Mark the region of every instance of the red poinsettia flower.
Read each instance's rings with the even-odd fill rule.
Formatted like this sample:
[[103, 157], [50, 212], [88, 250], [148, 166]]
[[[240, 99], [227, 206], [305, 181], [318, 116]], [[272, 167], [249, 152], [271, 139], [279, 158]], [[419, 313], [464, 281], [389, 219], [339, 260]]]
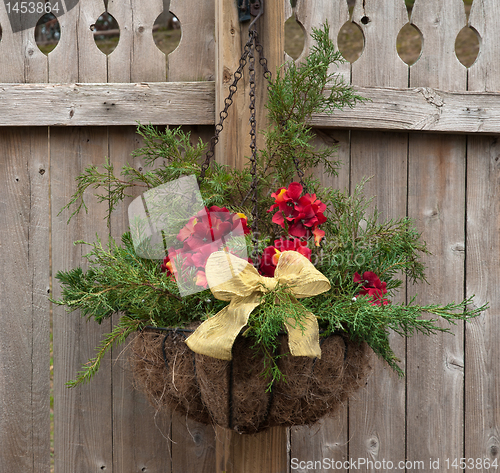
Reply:
[[292, 239], [288, 240], [280, 239], [274, 241], [274, 246], [269, 246], [264, 249], [261, 262], [259, 267], [259, 271], [263, 276], [273, 277], [281, 252], [286, 251], [297, 251], [308, 259], [310, 260], [311, 256], [311, 250], [306, 246], [308, 242], [297, 239]]
[[275, 193], [270, 195], [276, 200], [267, 212], [279, 209], [273, 216], [272, 221], [277, 224], [286, 229], [289, 235], [299, 238], [309, 238], [314, 235], [315, 245], [319, 246], [321, 240], [324, 235], [317, 227], [327, 220], [323, 213], [326, 209], [326, 205], [317, 199], [316, 195], [307, 193], [301, 196], [303, 189], [301, 183], [293, 182], [286, 188], [282, 187]]
[[372, 297], [371, 305], [387, 305], [390, 301], [383, 298], [383, 295], [387, 293], [386, 282], [382, 282], [378, 276], [373, 272], [367, 271], [361, 276], [356, 272], [353, 278], [354, 282], [363, 285], [362, 289], [360, 289], [359, 294], [362, 295], [367, 295]]

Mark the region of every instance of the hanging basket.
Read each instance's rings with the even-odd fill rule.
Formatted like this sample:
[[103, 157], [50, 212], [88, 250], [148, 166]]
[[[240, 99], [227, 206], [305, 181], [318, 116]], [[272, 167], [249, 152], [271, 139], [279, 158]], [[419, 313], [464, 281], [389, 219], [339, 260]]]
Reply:
[[285, 354], [278, 358], [278, 366], [286, 379], [275, 383], [269, 388], [269, 379], [265, 375], [266, 368], [264, 354], [252, 347], [253, 341], [239, 335], [233, 346], [233, 360], [226, 361], [194, 353], [184, 342], [191, 331], [149, 330], [138, 333], [132, 345], [130, 357], [136, 388], [145, 393], [152, 405], [159, 410], [171, 408], [192, 419], [205, 424], [211, 423], [243, 433], [256, 433], [273, 426], [288, 426], [313, 424], [324, 416], [335, 412], [351, 394], [365, 384], [370, 368], [370, 350], [367, 344], [352, 341], [344, 334], [334, 334], [321, 340], [321, 360], [287, 355], [288, 349], [286, 334], [281, 336], [279, 352]]

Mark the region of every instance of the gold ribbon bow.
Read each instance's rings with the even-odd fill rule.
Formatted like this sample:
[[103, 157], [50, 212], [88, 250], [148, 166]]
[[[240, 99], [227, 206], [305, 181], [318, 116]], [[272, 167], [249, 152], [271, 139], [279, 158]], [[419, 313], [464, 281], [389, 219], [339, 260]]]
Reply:
[[[278, 283], [287, 287], [292, 297], [296, 299], [318, 295], [330, 289], [330, 284], [327, 278], [317, 270], [307, 258], [295, 251], [285, 251], [280, 254], [273, 278], [261, 276], [254, 267], [246, 261], [231, 254], [219, 251], [212, 254], [208, 259], [205, 269], [207, 281], [215, 298], [226, 301], [231, 301], [229, 305], [202, 323], [186, 341], [190, 349], [194, 352], [225, 360], [232, 360], [231, 350], [235, 339], [246, 324], [253, 309], [259, 305], [262, 295], [273, 290]], [[319, 330], [316, 317], [311, 312], [305, 311], [299, 325], [295, 319], [289, 318], [285, 324], [290, 352], [294, 356], [322, 357], [319, 343]]]

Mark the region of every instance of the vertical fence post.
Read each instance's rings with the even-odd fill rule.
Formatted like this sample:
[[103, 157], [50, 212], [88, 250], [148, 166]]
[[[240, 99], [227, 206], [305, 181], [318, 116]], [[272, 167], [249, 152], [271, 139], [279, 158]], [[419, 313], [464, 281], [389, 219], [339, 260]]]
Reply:
[[[216, 472], [236, 473], [285, 473], [288, 467], [287, 442], [287, 428], [276, 427], [255, 435], [240, 435], [230, 430], [217, 427], [216, 438]], [[249, 22], [239, 23], [236, 0], [216, 0], [216, 123], [219, 119], [219, 113], [224, 107], [224, 100], [227, 96], [245, 44], [248, 39], [248, 28]], [[241, 168], [245, 165], [245, 156], [250, 156], [248, 80], [247, 71], [238, 84], [238, 89], [226, 120], [216, 150], [216, 158], [218, 162]], [[276, 70], [284, 61], [284, 0], [267, 0], [264, 6], [264, 15], [257, 21], [257, 30], [269, 68], [274, 75]], [[264, 129], [266, 122], [265, 102], [267, 97], [267, 85], [261, 73], [260, 66], [256, 60], [256, 117], [258, 129]], [[258, 146], [263, 146], [258, 140]]]

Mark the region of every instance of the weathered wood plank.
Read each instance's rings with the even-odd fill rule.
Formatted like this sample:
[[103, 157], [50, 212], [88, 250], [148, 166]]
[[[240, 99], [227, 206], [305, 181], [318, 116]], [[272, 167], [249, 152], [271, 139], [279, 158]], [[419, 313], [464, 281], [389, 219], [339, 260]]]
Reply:
[[[218, 428], [216, 432], [216, 468], [222, 471], [244, 473], [270, 472], [283, 473], [287, 472], [287, 429], [278, 427], [274, 427], [265, 432], [250, 436], [242, 436], [232, 431]], [[216, 27], [216, 105], [217, 115], [224, 107], [224, 100], [228, 94], [233, 72], [237, 69], [243, 46], [248, 41], [248, 22], [244, 24], [239, 23], [235, 1], [230, 0], [216, 1], [215, 17]], [[245, 165], [245, 157], [250, 155], [248, 96], [248, 75], [246, 71], [244, 77], [238, 84], [238, 91], [224, 126], [224, 132], [216, 149], [216, 158], [218, 162], [239, 168]], [[256, 26], [268, 65], [273, 74], [282, 63], [284, 56], [284, 6], [281, 2], [266, 2], [264, 15], [257, 21]], [[264, 107], [267, 95], [267, 88], [256, 52], [256, 120], [258, 129], [264, 129], [266, 124], [266, 111]], [[261, 147], [262, 136], [257, 136], [257, 148]]]
[[103, 0], [86, 0], [78, 3], [63, 15], [58, 18], [61, 31], [61, 38], [56, 48], [48, 54], [49, 68], [49, 82], [53, 83], [92, 82], [107, 82], [107, 62], [106, 55], [99, 50], [94, 40], [94, 36], [91, 27], [105, 10]]
[[[133, 125], [137, 122], [155, 124], [193, 124], [214, 125], [214, 104], [215, 86], [213, 82], [201, 82], [124, 84], [120, 83], [96, 84], [0, 84], [0, 126], [82, 126]], [[365, 129], [406, 132], [417, 131], [452, 133], [497, 134], [500, 130], [500, 92], [447, 92], [429, 87], [403, 88], [369, 87], [356, 87], [357, 93], [369, 100], [350, 109], [338, 110], [333, 115], [317, 114], [311, 118], [311, 126], [326, 128]], [[244, 123], [242, 117], [236, 120]]]
[[[349, 400], [349, 435], [350, 441], [349, 454], [351, 458], [366, 458], [373, 461], [389, 459], [395, 463], [405, 459], [405, 385], [379, 358], [373, 357], [373, 374], [368, 380], [366, 388], [357, 393], [354, 400]], [[382, 219], [403, 217], [406, 212], [407, 135], [403, 134], [353, 131], [351, 135], [351, 189], [365, 177], [374, 176], [365, 187], [367, 195], [375, 196], [372, 205], [377, 207]], [[405, 1], [381, 2], [367, 0], [356, 3], [353, 13], [353, 21], [362, 29], [365, 39], [365, 48], [359, 59], [352, 64], [351, 83], [362, 86], [406, 87], [408, 83], [408, 68], [396, 52], [396, 37], [408, 19]], [[405, 339], [394, 334], [390, 334], [391, 347], [400, 359], [405, 360]], [[398, 294], [395, 299], [400, 302], [402, 296]], [[378, 109], [379, 116], [384, 114]]]
[[[110, 357], [106, 357], [97, 375], [91, 383], [69, 390], [64, 383], [74, 378], [78, 370], [92, 356], [104, 333], [111, 333], [111, 323], [107, 320], [100, 326], [94, 323], [88, 323], [76, 312], [69, 314], [62, 307], [56, 306], [54, 310], [53, 325], [54, 360], [54, 409], [55, 429], [54, 434], [55, 466], [57, 472], [68, 472], [99, 471], [112, 468], [113, 459], [112, 408], [112, 391]], [[50, 143], [52, 223], [52, 267], [54, 276], [59, 270], [68, 270], [77, 266], [85, 266], [81, 256], [89, 251], [80, 245], [72, 245], [75, 240], [95, 241], [97, 232], [105, 243], [109, 232], [105, 220], [106, 206], [98, 203], [95, 197], [88, 195], [89, 213], [80, 215], [67, 226], [68, 212], [57, 215], [75, 189], [75, 178], [90, 164], [100, 165], [108, 151], [107, 130], [93, 127], [82, 128], [76, 127], [69, 130], [61, 128], [51, 129]], [[54, 297], [59, 298], [61, 293], [59, 283], [54, 280]]]
[[151, 0], [147, 2], [140, 0], [110, 0], [108, 4], [108, 12], [114, 16], [120, 26], [120, 38], [117, 47], [108, 57], [108, 82], [137, 82], [145, 80], [152, 82], [161, 82], [166, 80], [166, 65], [165, 54], [157, 48], [154, 42], [152, 33], [155, 20], [161, 13], [163, 9], [163, 0]]
[[[490, 307], [482, 316], [467, 323], [465, 341], [465, 404], [466, 408], [465, 425], [465, 457], [470, 458], [481, 458], [500, 463], [500, 369], [498, 361], [500, 357], [500, 346], [498, 342], [500, 337], [498, 319], [500, 315], [500, 288], [498, 282], [500, 277], [500, 145], [498, 138], [470, 137], [468, 141], [467, 156], [467, 213], [466, 286], [467, 296], [475, 295], [475, 305], [479, 306], [488, 302]], [[484, 472], [492, 471], [493, 467], [487, 468], [483, 462], [482, 467], [478, 467], [473, 471]]]
[[411, 22], [422, 34], [424, 40], [421, 55], [417, 62], [411, 66], [410, 87], [434, 87], [448, 91], [466, 91], [466, 68], [460, 62], [455, 53], [455, 41], [459, 32], [466, 24], [466, 17], [463, 2], [455, 0], [417, 0], [412, 8]]
[[[408, 214], [413, 220], [432, 254], [421, 258], [427, 267], [426, 276], [429, 284], [408, 287], [408, 298], [417, 295], [417, 303], [446, 303], [463, 299], [464, 277], [465, 154], [465, 136], [417, 135], [410, 136], [409, 151], [409, 183]], [[407, 363], [407, 454], [409, 460], [456, 458], [463, 456], [463, 417], [464, 365], [463, 324], [452, 327], [443, 322], [456, 335], [438, 334], [428, 337], [417, 335], [408, 340]], [[447, 469], [442, 464], [441, 471], [454, 471], [451, 467]], [[446, 424], [446, 435], [442, 434]]]
[[401, 88], [375, 87], [365, 87], [355, 86], [357, 93], [369, 100], [350, 109], [344, 109], [329, 116], [322, 114], [314, 115], [311, 122], [314, 126], [356, 129], [373, 129], [391, 131], [422, 131], [452, 133], [464, 133], [495, 134], [500, 131], [500, 94], [489, 92], [480, 93], [474, 92], [448, 92], [428, 87]]
[[[171, 458], [171, 436], [170, 415], [163, 413], [158, 416], [143, 395], [134, 389], [132, 373], [128, 361], [128, 346], [133, 336], [123, 345], [112, 349], [112, 377], [113, 389], [112, 393], [113, 415], [113, 471], [133, 471], [170, 472]], [[126, 162], [137, 169], [142, 169], [143, 165], [141, 158], [132, 158], [131, 153], [142, 145], [142, 140], [133, 127], [108, 127], [109, 158], [117, 173]], [[128, 230], [128, 205], [134, 198], [129, 197], [119, 204], [112, 215], [110, 223], [110, 234], [116, 241], [120, 241], [121, 235]], [[113, 317], [113, 323], [118, 323], [119, 314]], [[143, 189], [140, 189], [129, 193], [139, 195]]]
[[[397, 463], [405, 460], [405, 382], [380, 359], [373, 355], [372, 361], [373, 373], [368, 379], [366, 388], [355, 394], [349, 402], [349, 454], [352, 459], [365, 458], [374, 461], [385, 459]], [[366, 178], [371, 178], [365, 185], [364, 195], [374, 197], [369, 211], [378, 210], [383, 220], [400, 218], [406, 215], [407, 191], [407, 154], [408, 138], [405, 133], [351, 132], [351, 194], [356, 185]], [[390, 344], [396, 355], [400, 360], [399, 365], [404, 371], [405, 367], [406, 344], [405, 339], [395, 334], [390, 334]], [[391, 299], [396, 303], [404, 302], [405, 286]], [[371, 270], [368, 265], [363, 271]]]
[[214, 473], [216, 444], [215, 431], [213, 425], [204, 425], [173, 412], [172, 415], [172, 456], [171, 460], [172, 464], [172, 473], [193, 471], [199, 473]]
[[289, 473], [289, 467], [287, 448], [287, 428], [274, 427], [258, 434], [238, 435], [233, 431], [216, 426], [216, 473]]
[[400, 30], [408, 21], [408, 17], [404, 0], [395, 0], [391, 2], [379, 2], [372, 0], [356, 1], [352, 19], [361, 29], [365, 37], [364, 49], [359, 59], [352, 64], [352, 83], [356, 85], [369, 86], [406, 87], [408, 82], [408, 74], [407, 65], [402, 61], [397, 52], [396, 45], [397, 36]]
[[0, 82], [47, 82], [48, 76], [48, 63], [47, 58], [39, 49], [36, 44], [34, 36], [35, 25], [33, 23], [33, 15], [26, 16], [13, 14], [7, 15], [6, 4], [2, 3], [0, 6], [0, 24], [2, 27], [2, 35], [0, 43]]
[[[500, 311], [500, 293], [498, 281], [500, 276], [500, 149], [498, 137], [485, 137], [473, 136], [468, 139], [467, 156], [467, 210], [466, 291], [468, 296], [475, 294], [477, 305], [489, 302], [490, 308], [479, 318], [466, 324], [465, 415], [465, 456], [473, 458], [484, 458], [500, 463], [500, 367], [497, 361], [500, 357], [500, 327], [497, 322]], [[493, 0], [474, 0], [468, 23], [478, 31], [482, 39], [479, 57], [469, 70], [468, 90], [500, 91], [500, 72], [498, 58], [500, 54], [500, 24], [498, 20], [500, 4]], [[483, 464], [475, 470], [481, 472], [492, 471]]]
[[[239, 23], [235, 3], [230, 0], [217, 1], [215, 7], [215, 33], [216, 37], [215, 78], [215, 122], [219, 123], [219, 114], [224, 108], [226, 98], [229, 94], [229, 87], [234, 81], [233, 75], [239, 65], [239, 60], [244, 46], [248, 39], [247, 25]], [[249, 120], [248, 101], [248, 74], [244, 74], [237, 84], [238, 92], [234, 95], [232, 104], [228, 111], [228, 115], [224, 125], [224, 132], [221, 136], [221, 140], [215, 149], [215, 157], [217, 161], [234, 167], [241, 166], [244, 161], [245, 155], [249, 155], [249, 147], [250, 141], [248, 124]]]
[[195, 9], [190, 3], [183, 0], [170, 0], [170, 11], [176, 15], [181, 24], [182, 36], [178, 47], [168, 57], [168, 81], [210, 81], [215, 79], [215, 40], [214, 36], [215, 6], [215, 1], [198, 2]]
[[24, 84], [0, 85], [0, 126], [10, 124], [17, 126], [96, 126], [119, 125], [136, 125], [137, 121], [146, 124], [214, 124], [214, 82], [186, 82], [184, 83], [91, 84]]
[[[423, 261], [428, 266], [427, 276], [428, 284], [408, 288], [408, 298], [418, 294], [418, 303], [442, 303], [463, 299], [464, 275], [464, 218], [466, 141], [464, 136], [446, 136], [411, 134], [409, 144], [409, 192], [408, 213], [415, 221], [432, 254], [424, 256]], [[412, 388], [407, 390], [407, 456], [408, 460], [459, 458], [463, 455], [464, 368], [463, 323], [452, 328], [453, 335], [417, 336], [407, 342], [407, 381]], [[466, 22], [463, 2], [454, 0], [427, 0], [425, 4], [420, 1], [415, 3], [411, 20], [424, 35], [424, 46], [421, 57], [410, 70], [410, 87], [435, 87], [446, 90], [465, 90], [467, 82], [466, 69], [457, 59], [454, 49], [455, 38]], [[443, 425], [447, 426], [445, 435], [440, 435]], [[443, 464], [440, 470], [449, 471]]]
[[[331, 39], [337, 48], [337, 35], [343, 24], [349, 20], [349, 12], [346, 0], [299, 0], [294, 11], [297, 21], [304, 27], [305, 33], [305, 41], [304, 48], [297, 62], [304, 61], [314, 43], [311, 37], [312, 28], [320, 28], [327, 19], [330, 29], [330, 35]], [[331, 65], [330, 72], [340, 73], [349, 83], [351, 65], [347, 62], [336, 67]]]
[[47, 130], [5, 129], [0, 135], [0, 272], [3, 276], [0, 284], [0, 319], [3, 327], [0, 333], [0, 356], [2, 360], [0, 368], [0, 432], [1, 472], [21, 471], [29, 473], [41, 473], [49, 470], [50, 423], [49, 416], [49, 362], [50, 318], [48, 298], [49, 292], [49, 230], [48, 226], [49, 204], [48, 198], [49, 180]]
[[475, 62], [470, 68], [468, 72], [469, 83], [468, 84], [468, 90], [475, 91], [493, 91], [498, 92], [500, 89], [500, 64], [498, 60], [500, 53], [500, 43], [498, 40], [500, 33], [500, 24], [497, 20], [500, 13], [500, 4], [494, 0], [476, 0], [472, 3], [469, 19], [469, 26], [475, 29], [478, 33], [481, 39], [480, 52]]

